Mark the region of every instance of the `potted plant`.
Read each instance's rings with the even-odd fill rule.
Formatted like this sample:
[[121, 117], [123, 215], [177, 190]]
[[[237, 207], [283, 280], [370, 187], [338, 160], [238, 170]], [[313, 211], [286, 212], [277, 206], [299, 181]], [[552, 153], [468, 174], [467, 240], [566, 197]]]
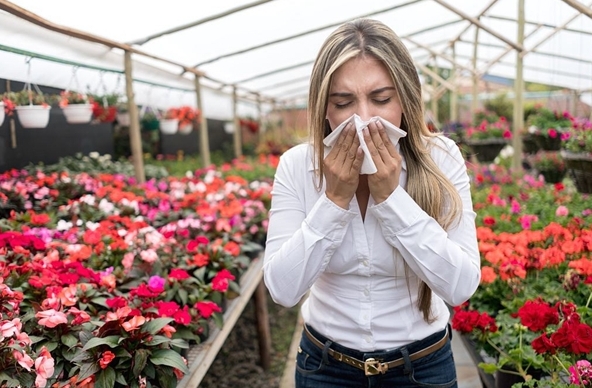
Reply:
[[478, 125], [471, 126], [465, 129], [464, 138], [466, 142], [475, 154], [479, 162], [491, 162], [508, 143], [512, 136], [509, 123], [505, 117], [499, 117], [494, 122], [484, 118]]
[[143, 106], [140, 112], [140, 119], [141, 127], [143, 131], [155, 131], [159, 130], [161, 113], [157, 110], [147, 106]]
[[530, 158], [531, 166], [542, 175], [547, 183], [557, 183], [562, 181], [567, 172], [566, 164], [559, 151], [539, 151]]
[[14, 112], [15, 107], [14, 103], [7, 97], [7, 93], [4, 93], [0, 98], [0, 125], [2, 125], [6, 116], [7, 117], [12, 116], [13, 110]]
[[192, 132], [194, 127], [194, 123], [199, 122], [200, 115], [200, 111], [190, 106], [181, 106], [178, 110], [177, 114], [179, 121], [179, 133], [188, 134]]
[[569, 112], [565, 111], [561, 113], [542, 107], [540, 107], [527, 118], [527, 123], [528, 131], [532, 136], [533, 140], [536, 142], [540, 149], [545, 150], [556, 151], [560, 150], [562, 137], [572, 126], [572, 117]]
[[120, 95], [115, 93], [111, 94], [99, 95], [90, 95], [89, 100], [93, 106], [93, 112], [94, 120], [101, 123], [111, 123], [115, 121], [117, 113], [117, 105], [120, 99]]
[[67, 122], [72, 124], [87, 123], [91, 120], [93, 112], [93, 105], [89, 103], [87, 95], [72, 91], [62, 91], [60, 94], [60, 99], [59, 106], [61, 107]]
[[574, 118], [573, 125], [563, 136], [563, 141], [561, 147], [561, 154], [566, 163], [567, 169], [570, 176], [573, 180], [578, 191], [582, 193], [592, 193], [592, 124], [589, 119], [581, 118]]
[[49, 115], [51, 107], [48, 102], [49, 98], [42, 93], [26, 89], [18, 92], [8, 92], [6, 98], [14, 104], [18, 119], [23, 128], [45, 128], [49, 122]]
[[129, 127], [131, 122], [130, 118], [130, 114], [128, 108], [128, 104], [126, 100], [126, 102], [122, 102], [120, 101], [117, 105], [117, 110], [116, 119], [119, 125], [122, 126]]
[[160, 129], [163, 134], [169, 135], [177, 133], [179, 127], [178, 110], [175, 108], [170, 108], [166, 110], [166, 111], [163, 117], [160, 121]]

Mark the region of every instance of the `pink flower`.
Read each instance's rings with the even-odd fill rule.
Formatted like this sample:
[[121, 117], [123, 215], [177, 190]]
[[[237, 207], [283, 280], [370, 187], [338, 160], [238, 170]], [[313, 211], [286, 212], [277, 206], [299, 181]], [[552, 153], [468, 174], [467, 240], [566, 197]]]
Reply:
[[35, 382], [35, 388], [44, 388], [47, 384], [47, 379], [51, 377], [54, 373], [54, 360], [49, 352], [45, 346], [41, 350], [40, 355], [35, 361], [35, 369], [37, 376]]
[[13, 350], [13, 355], [16, 361], [24, 368], [28, 371], [30, 372], [32, 367], [33, 367], [34, 363], [33, 359], [27, 354], [25, 352], [21, 352], [17, 350]]
[[519, 202], [514, 199], [511, 203], [511, 213], [516, 214], [520, 213], [521, 207]]
[[0, 338], [4, 338], [11, 337], [14, 335], [18, 335], [20, 332], [22, 325], [19, 318], [15, 318], [11, 321], [6, 321], [0, 325]]
[[585, 360], [580, 360], [576, 362], [576, 365], [569, 367], [570, 377], [570, 383], [580, 385], [589, 385], [592, 381], [592, 365], [589, 361]]
[[158, 256], [155, 250], [151, 249], [148, 249], [141, 252], [140, 253], [141, 258], [146, 262], [151, 263], [155, 262], [157, 260]]
[[163, 278], [155, 275], [150, 277], [148, 282], [148, 286], [150, 290], [156, 292], [160, 292], [164, 291], [164, 286], [166, 282], [167, 281]]
[[127, 252], [129, 253], [124, 254], [124, 257], [122, 261], [122, 265], [123, 265], [125, 269], [130, 269], [133, 265], [135, 255], [131, 252]]
[[67, 317], [63, 312], [57, 311], [53, 309], [42, 311], [35, 314], [35, 317], [39, 319], [38, 323], [43, 326], [50, 328], [55, 328], [57, 325], [68, 322]]
[[567, 207], [562, 205], [558, 207], [556, 211], [556, 216], [560, 217], [563, 216], [567, 216], [569, 213], [569, 211]]
[[72, 320], [72, 325], [79, 325], [90, 321], [91, 319], [90, 315], [86, 312], [79, 309], [75, 307], [71, 307], [67, 312], [75, 317], [73, 321]]

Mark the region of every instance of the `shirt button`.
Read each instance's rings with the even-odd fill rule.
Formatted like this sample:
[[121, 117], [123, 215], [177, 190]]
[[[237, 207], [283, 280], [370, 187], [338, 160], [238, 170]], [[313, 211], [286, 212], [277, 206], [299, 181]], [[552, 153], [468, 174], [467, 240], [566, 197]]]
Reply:
[[369, 315], [365, 314], [364, 313], [363, 318], [366, 322], [368, 320], [368, 316]]
[[369, 264], [368, 260], [365, 260], [362, 262], [364, 266], [368, 267], [369, 265]]
[[367, 335], [364, 335], [363, 338], [367, 343], [371, 343], [372, 341], [371, 337]]
[[363, 292], [366, 297], [369, 296], [369, 290], [368, 289], [364, 289], [364, 291]]

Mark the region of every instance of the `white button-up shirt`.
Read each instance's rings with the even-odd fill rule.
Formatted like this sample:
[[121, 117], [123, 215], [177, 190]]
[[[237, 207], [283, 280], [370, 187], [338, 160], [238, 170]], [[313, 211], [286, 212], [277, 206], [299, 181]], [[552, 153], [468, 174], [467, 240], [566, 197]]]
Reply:
[[[444, 328], [450, 319], [447, 305], [460, 305], [473, 294], [480, 282], [480, 259], [476, 238], [475, 215], [472, 205], [469, 179], [464, 161], [455, 143], [440, 136], [431, 150], [431, 156], [457, 189], [462, 199], [463, 209], [461, 219], [447, 231], [421, 209], [405, 190], [407, 178], [406, 164], [404, 160], [399, 185], [385, 202], [376, 205], [371, 195], [363, 221], [355, 195], [347, 211], [326, 198], [324, 187], [317, 191], [312, 146], [308, 144], [297, 145], [283, 154], [275, 175], [264, 264], [264, 279], [273, 299], [283, 306], [295, 306], [309, 290], [310, 294], [302, 306], [303, 320], [331, 340], [347, 347], [367, 351], [395, 348], [423, 338]], [[431, 325], [425, 322], [417, 304], [420, 279], [432, 288], [432, 312], [435, 320]], [[404, 261], [410, 269], [405, 272]]]

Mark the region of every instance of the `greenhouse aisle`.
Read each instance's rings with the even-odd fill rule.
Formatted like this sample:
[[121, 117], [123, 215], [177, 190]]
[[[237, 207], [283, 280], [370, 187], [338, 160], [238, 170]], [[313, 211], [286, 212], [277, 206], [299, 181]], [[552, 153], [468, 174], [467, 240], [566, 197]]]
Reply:
[[[460, 339], [459, 334], [455, 332], [453, 335], [452, 346], [455, 359], [458, 379], [458, 388], [481, 388], [482, 386], [476, 366]], [[286, 367], [284, 371], [283, 377], [280, 383], [280, 388], [294, 388], [294, 373], [295, 357], [300, 339], [302, 327], [302, 322], [299, 317], [289, 352], [289, 357], [286, 363]]]

